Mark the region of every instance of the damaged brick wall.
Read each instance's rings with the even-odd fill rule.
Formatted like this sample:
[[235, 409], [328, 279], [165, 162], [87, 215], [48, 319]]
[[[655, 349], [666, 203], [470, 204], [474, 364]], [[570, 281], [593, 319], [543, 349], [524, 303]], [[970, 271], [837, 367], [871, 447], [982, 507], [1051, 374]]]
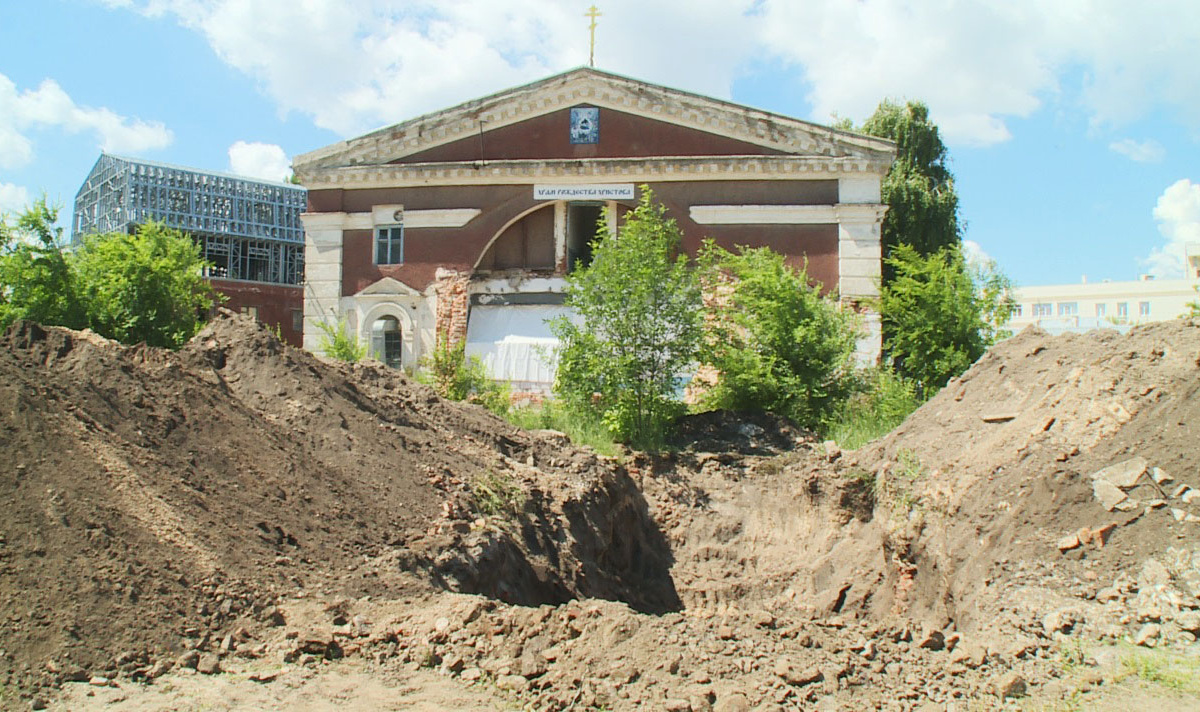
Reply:
[[436, 337], [440, 343], [444, 338], [451, 346], [466, 339], [468, 311], [468, 287], [469, 277], [468, 273], [445, 269], [438, 269], [434, 285], [434, 292], [436, 296], [435, 327]]

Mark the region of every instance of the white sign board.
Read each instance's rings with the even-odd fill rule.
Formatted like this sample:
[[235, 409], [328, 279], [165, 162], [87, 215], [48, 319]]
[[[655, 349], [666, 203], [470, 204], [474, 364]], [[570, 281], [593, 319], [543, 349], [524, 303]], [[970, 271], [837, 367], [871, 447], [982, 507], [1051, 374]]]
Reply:
[[630, 200], [635, 198], [635, 188], [633, 184], [577, 184], [573, 185], [534, 185], [534, 200]]

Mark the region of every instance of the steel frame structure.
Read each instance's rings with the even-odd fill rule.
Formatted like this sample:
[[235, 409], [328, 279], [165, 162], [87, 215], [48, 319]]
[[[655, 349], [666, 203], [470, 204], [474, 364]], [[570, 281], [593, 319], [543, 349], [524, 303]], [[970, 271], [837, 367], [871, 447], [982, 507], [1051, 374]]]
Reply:
[[202, 247], [204, 259], [210, 263], [205, 275], [213, 278], [295, 285], [303, 282], [304, 231], [299, 217], [306, 205], [306, 191], [298, 186], [197, 170], [103, 153], [76, 194], [73, 219], [73, 240], [78, 241], [87, 233], [130, 232], [138, 225], [153, 219], [192, 235]]

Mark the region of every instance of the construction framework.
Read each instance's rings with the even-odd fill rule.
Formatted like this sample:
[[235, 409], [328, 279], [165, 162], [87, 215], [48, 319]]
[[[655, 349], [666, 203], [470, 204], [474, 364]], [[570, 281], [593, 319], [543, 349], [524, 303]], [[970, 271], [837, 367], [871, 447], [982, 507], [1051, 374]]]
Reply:
[[129, 232], [147, 221], [158, 221], [192, 235], [202, 247], [204, 259], [210, 263], [205, 276], [220, 279], [292, 285], [301, 285], [304, 275], [304, 231], [299, 217], [306, 204], [306, 190], [300, 186], [209, 172], [103, 153], [76, 195], [73, 222], [73, 239], [77, 241], [87, 234], [119, 231]]

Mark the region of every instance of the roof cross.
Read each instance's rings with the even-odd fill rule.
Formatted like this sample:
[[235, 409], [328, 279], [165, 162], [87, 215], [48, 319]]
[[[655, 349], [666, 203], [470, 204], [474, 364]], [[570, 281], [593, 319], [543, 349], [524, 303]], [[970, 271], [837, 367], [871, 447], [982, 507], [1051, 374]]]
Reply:
[[584, 15], [592, 20], [589, 26], [590, 36], [589, 62], [589, 66], [594, 67], [595, 29], [597, 26], [596, 18], [602, 15], [593, 3]]

